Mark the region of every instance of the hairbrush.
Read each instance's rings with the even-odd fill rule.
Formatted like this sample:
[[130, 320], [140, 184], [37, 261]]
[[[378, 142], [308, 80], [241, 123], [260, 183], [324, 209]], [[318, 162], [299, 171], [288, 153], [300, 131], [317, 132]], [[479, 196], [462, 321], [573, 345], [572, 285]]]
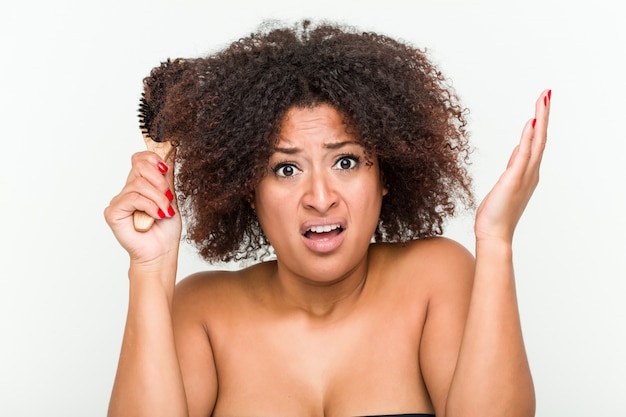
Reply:
[[[154, 70], [150, 77], [145, 80], [139, 107], [139, 126], [145, 143], [148, 150], [154, 152], [160, 156], [164, 161], [168, 159], [174, 147], [172, 143], [164, 139], [165, 133], [164, 121], [155, 122], [165, 97], [165, 83], [163, 79], [168, 71], [171, 62], [169, 60]], [[135, 211], [133, 215], [134, 226], [137, 231], [144, 232], [149, 230], [155, 221], [153, 217], [142, 211]]]

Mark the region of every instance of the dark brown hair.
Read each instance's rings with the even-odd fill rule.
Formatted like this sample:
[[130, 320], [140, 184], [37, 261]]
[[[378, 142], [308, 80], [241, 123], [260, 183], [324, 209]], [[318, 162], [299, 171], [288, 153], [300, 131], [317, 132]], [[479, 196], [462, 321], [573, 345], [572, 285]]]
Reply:
[[187, 238], [195, 244], [204, 258], [211, 261], [241, 260], [269, 253], [268, 244], [247, 199], [265, 174], [282, 119], [289, 108], [330, 104], [344, 115], [347, 125], [355, 129], [367, 152], [377, 158], [389, 193], [384, 198], [375, 237], [376, 241], [399, 242], [442, 234], [445, 217], [453, 215], [458, 204], [473, 205], [471, 181], [466, 168], [469, 155], [466, 112], [448, 81], [428, 58], [425, 51], [386, 36], [324, 22], [317, 25], [304, 21], [289, 27], [263, 26], [256, 32], [207, 57], [173, 61], [156, 68], [144, 81], [147, 90], [156, 85], [162, 87], [152, 99], [163, 102], [157, 117], [167, 138], [177, 143], [177, 191], [186, 220]]

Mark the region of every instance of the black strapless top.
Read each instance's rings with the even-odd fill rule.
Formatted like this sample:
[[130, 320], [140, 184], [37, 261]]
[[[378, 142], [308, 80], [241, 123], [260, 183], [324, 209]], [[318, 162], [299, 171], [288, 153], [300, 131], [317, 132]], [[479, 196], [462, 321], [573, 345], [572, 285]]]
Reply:
[[433, 414], [388, 414], [387, 415], [367, 416], [364, 417], [435, 417], [435, 415]]

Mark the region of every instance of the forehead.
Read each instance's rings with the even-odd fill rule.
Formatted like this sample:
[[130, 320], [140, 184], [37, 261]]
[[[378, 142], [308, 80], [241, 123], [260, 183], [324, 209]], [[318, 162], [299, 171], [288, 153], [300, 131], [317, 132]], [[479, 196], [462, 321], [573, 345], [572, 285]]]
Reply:
[[326, 104], [322, 104], [314, 107], [293, 107], [286, 114], [281, 123], [278, 138], [278, 143], [285, 143], [314, 138], [326, 142], [344, 141], [348, 140], [358, 142], [354, 134], [350, 132], [342, 114], [333, 107]]

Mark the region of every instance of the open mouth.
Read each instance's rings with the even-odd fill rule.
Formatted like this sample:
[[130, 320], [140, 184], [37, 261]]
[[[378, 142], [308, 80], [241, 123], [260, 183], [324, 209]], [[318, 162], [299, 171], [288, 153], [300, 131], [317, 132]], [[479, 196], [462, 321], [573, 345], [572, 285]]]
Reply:
[[333, 224], [335, 225], [314, 226], [310, 227], [304, 234], [306, 238], [314, 240], [324, 240], [332, 238], [342, 233], [343, 229], [339, 224]]

